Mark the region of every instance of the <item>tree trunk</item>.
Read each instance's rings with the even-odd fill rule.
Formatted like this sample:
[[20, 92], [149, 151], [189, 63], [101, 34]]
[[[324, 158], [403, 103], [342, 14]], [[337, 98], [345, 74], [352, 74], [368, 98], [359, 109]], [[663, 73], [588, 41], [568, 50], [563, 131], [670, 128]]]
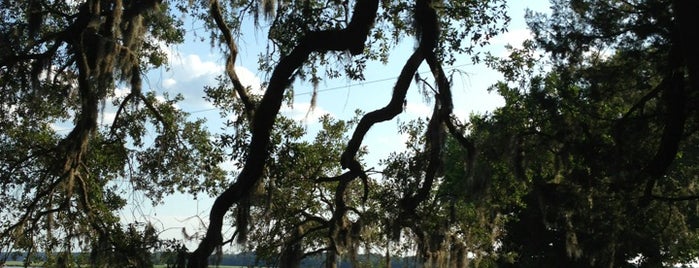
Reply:
[[386, 247], [385, 256], [385, 267], [387, 268], [391, 268], [391, 258], [389, 248], [390, 250], [390, 239], [387, 243]]
[[325, 266], [327, 268], [337, 268], [337, 255], [335, 251], [334, 251], [331, 250], [326, 253], [326, 257]]

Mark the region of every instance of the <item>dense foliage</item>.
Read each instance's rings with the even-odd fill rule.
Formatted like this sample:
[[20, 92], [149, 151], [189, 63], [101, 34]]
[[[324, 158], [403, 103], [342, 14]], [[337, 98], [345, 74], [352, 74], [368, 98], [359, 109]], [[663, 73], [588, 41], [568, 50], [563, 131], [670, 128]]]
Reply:
[[[507, 104], [490, 115], [473, 119], [473, 134], [488, 151], [482, 151], [490, 170], [526, 186], [519, 208], [504, 211], [515, 218], [506, 225], [501, 251], [514, 254], [513, 262], [519, 267], [568, 266], [622, 267], [633, 261], [644, 267], [657, 267], [691, 262], [697, 258], [698, 229], [697, 220], [697, 136], [697, 101], [699, 96], [697, 58], [694, 41], [696, 20], [690, 14], [698, 9], [696, 3], [677, 1], [555, 1], [550, 15], [530, 14], [529, 21], [536, 38], [521, 49], [513, 49], [510, 58], [492, 61], [492, 65], [503, 73], [506, 79], [492, 88], [505, 97]], [[537, 56], [542, 49], [546, 54]]]

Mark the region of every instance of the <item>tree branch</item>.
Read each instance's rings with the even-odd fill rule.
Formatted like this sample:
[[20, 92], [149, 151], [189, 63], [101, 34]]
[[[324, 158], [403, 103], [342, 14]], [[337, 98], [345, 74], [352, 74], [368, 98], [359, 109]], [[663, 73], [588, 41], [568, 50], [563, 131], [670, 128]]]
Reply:
[[221, 232], [224, 216], [231, 206], [241, 200], [250, 193], [252, 188], [261, 177], [265, 162], [268, 157], [267, 149], [270, 144], [270, 135], [274, 120], [280, 109], [285, 90], [290, 85], [293, 72], [301, 66], [312, 52], [344, 51], [348, 49], [353, 56], [362, 53], [370, 29], [375, 19], [378, 7], [378, 0], [359, 0], [355, 5], [351, 22], [346, 29], [310, 32], [304, 36], [291, 53], [282, 58], [272, 74], [269, 86], [255, 112], [252, 124], [252, 134], [251, 141], [248, 147], [249, 155], [235, 183], [229, 187], [220, 195], [216, 199], [212, 207], [209, 217], [210, 222], [206, 234], [195, 251], [190, 255], [188, 267], [194, 268], [208, 266], [208, 257], [222, 241], [222, 236]]
[[678, 68], [670, 75], [672, 81], [670, 86], [664, 93], [663, 99], [667, 110], [665, 124], [659, 146], [654, 157], [641, 172], [647, 181], [644, 193], [644, 197], [641, 201], [642, 206], [648, 205], [651, 199], [652, 193], [658, 179], [665, 173], [676, 157], [684, 130], [686, 118], [685, 109], [686, 102], [684, 88], [685, 88], [684, 75]]
[[248, 94], [246, 89], [242, 84], [235, 70], [235, 62], [238, 52], [237, 45], [233, 39], [230, 29], [222, 17], [221, 10], [218, 0], [210, 0], [210, 11], [217, 26], [223, 35], [224, 39], [229, 51], [226, 60], [226, 72], [233, 85], [234, 89], [244, 106], [244, 112], [249, 122], [252, 122], [255, 108], [254, 104]]
[[418, 49], [422, 51], [426, 60], [435, 79], [439, 93], [435, 97], [435, 102], [432, 115], [427, 127], [426, 134], [425, 152], [428, 156], [424, 179], [422, 185], [414, 195], [404, 197], [398, 202], [404, 216], [409, 217], [420, 203], [427, 199], [435, 179], [442, 166], [442, 150], [444, 146], [444, 135], [445, 131], [443, 122], [448, 120], [453, 108], [449, 82], [436, 56], [436, 44], [439, 37], [439, 28], [436, 10], [431, 5], [431, 0], [419, 0], [416, 4], [415, 12], [416, 20], [418, 27], [421, 31], [420, 47]]

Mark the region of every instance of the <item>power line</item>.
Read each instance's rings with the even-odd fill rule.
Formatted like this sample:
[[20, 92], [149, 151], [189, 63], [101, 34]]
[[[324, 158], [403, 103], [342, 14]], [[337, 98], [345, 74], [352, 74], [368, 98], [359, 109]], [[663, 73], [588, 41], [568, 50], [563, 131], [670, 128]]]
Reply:
[[[392, 77], [378, 79], [367, 81], [358, 82], [350, 84], [344, 86], [340, 86], [325, 88], [317, 90], [318, 93], [338, 90], [356, 86], [361, 86], [383, 82], [396, 79], [399, 77], [397, 75]], [[191, 111], [190, 112], [182, 111], [189, 114], [195, 114], [213, 111], [219, 108], [209, 108], [207, 109], [203, 109]], [[460, 64], [462, 65], [451, 66], [443, 69], [446, 71], [466, 66], [473, 65], [471, 64]], [[295, 93], [293, 96], [295, 97], [305, 95], [311, 95], [314, 91], [309, 91], [307, 92]], [[55, 130], [57, 132], [71, 131], [73, 129], [71, 128], [67, 129], [63, 129]], [[417, 72], [423, 74], [430, 73], [430, 71]], [[110, 125], [104, 123], [100, 125]]]
[[[318, 93], [338, 90], [356, 86], [361, 86], [383, 82], [396, 79], [399, 77], [397, 75], [392, 77], [378, 79], [367, 81], [358, 82], [342, 86], [330, 87], [317, 90]], [[204, 109], [187, 112], [190, 114], [194, 114], [212, 111], [217, 110], [217, 108], [211, 108], [207, 109]], [[461, 65], [451, 66], [443, 69], [446, 70], [450, 70], [462, 67], [472, 65], [470, 64], [463, 64]], [[295, 93], [293, 96], [295, 97], [305, 95], [311, 95], [314, 91], [309, 91], [307, 92]], [[430, 71], [417, 72], [423, 74], [430, 73]]]
[[[317, 92], [321, 92], [332, 91], [346, 88], [350, 87], [370, 84], [382, 82], [390, 80], [398, 79], [398, 75], [393, 77], [386, 78], [367, 81], [359, 82], [347, 85], [321, 89], [317, 90]], [[470, 65], [472, 64], [461, 64], [463, 65], [451, 66], [443, 69], [446, 70], [450, 70]], [[309, 95], [313, 93], [313, 91], [309, 91], [309, 92], [298, 93], [294, 94], [294, 97], [304, 95]], [[430, 71], [425, 71], [421, 72], [417, 73], [423, 74], [430, 73]]]
[[[392, 77], [390, 78], [386, 78], [368, 81], [361, 82], [350, 84], [344, 86], [340, 86], [322, 89], [317, 90], [317, 92], [324, 92], [337, 90], [346, 88], [356, 86], [371, 84], [382, 82], [395, 79], [398, 77]], [[308, 91], [310, 92], [306, 92], [298, 93], [294, 94], [294, 97], [304, 95], [310, 95], [314, 92], [312, 91]]]

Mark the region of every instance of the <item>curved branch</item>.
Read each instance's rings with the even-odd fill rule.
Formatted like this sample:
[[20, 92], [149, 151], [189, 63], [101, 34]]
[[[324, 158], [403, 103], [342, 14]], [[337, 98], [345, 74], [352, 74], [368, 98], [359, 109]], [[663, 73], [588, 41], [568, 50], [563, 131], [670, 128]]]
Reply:
[[404, 65], [395, 85], [392, 97], [388, 104], [384, 107], [366, 114], [362, 118], [359, 122], [346, 148], [341, 157], [341, 163], [343, 168], [350, 168], [358, 163], [355, 158], [358, 151], [365, 136], [373, 125], [382, 122], [387, 121], [392, 119], [403, 111], [403, 104], [413, 77], [424, 58], [421, 49], [416, 49]]
[[235, 70], [235, 62], [238, 53], [237, 46], [232, 36], [230, 29], [222, 17], [221, 10], [218, 0], [210, 0], [210, 11], [217, 26], [223, 35], [224, 39], [229, 51], [226, 61], [226, 72], [229, 78], [233, 82], [234, 89], [244, 106], [246, 116], [249, 122], [252, 122], [255, 108], [254, 104], [249, 96], [248, 96], [246, 88], [242, 84]]
[[[424, 59], [428, 58], [432, 59], [431, 69], [436, 72], [434, 51], [438, 37], [436, 12], [430, 5], [429, 0], [421, 0], [417, 2], [415, 10], [415, 17], [420, 33], [420, 42], [419, 46], [410, 57], [404, 66], [396, 82], [391, 100], [385, 107], [371, 112], [362, 117], [355, 130], [354, 133], [341, 157], [341, 163], [343, 168], [350, 168], [357, 165], [355, 158], [362, 141], [369, 130], [374, 124], [393, 119], [396, 116], [402, 111], [404, 101], [413, 76]], [[446, 103], [451, 104], [451, 95], [448, 94], [449, 99]], [[437, 70], [442, 71], [443, 76], [443, 71], [440, 66]]]
[[351, 22], [346, 29], [310, 32], [304, 36], [291, 53], [282, 58], [272, 74], [269, 86], [253, 116], [251, 141], [248, 148], [249, 155], [236, 181], [215, 199], [209, 217], [210, 222], [206, 234], [195, 251], [190, 255], [188, 267], [206, 267], [208, 263], [208, 257], [217, 246], [221, 244], [222, 238], [221, 232], [224, 216], [231, 206], [241, 200], [250, 193], [252, 188], [261, 177], [265, 161], [268, 157], [267, 149], [270, 143], [270, 135], [274, 120], [280, 109], [285, 90], [291, 84], [293, 72], [301, 66], [312, 52], [344, 51], [348, 50], [353, 56], [362, 53], [368, 34], [377, 14], [378, 0], [359, 0], [355, 5]]
[[435, 50], [437, 41], [439, 37], [439, 25], [436, 11], [431, 5], [431, 0], [420, 0], [416, 2], [415, 12], [415, 16], [418, 28], [421, 33], [420, 47], [417, 49], [424, 53], [424, 56], [437, 83], [439, 93], [436, 95], [432, 118], [429, 121], [425, 135], [426, 135], [425, 151], [428, 156], [428, 161], [422, 185], [414, 195], [404, 197], [398, 202], [401, 210], [403, 221], [412, 216], [415, 216], [414, 211], [419, 204], [427, 199], [435, 179], [442, 166], [442, 150], [444, 146], [444, 122], [448, 120], [453, 108], [450, 85], [442, 67], [437, 58]]
[[[434, 50], [426, 51], [425, 58], [437, 83], [438, 93], [435, 100], [433, 115], [427, 126], [426, 139], [426, 151], [429, 156], [428, 161], [428, 165], [425, 171], [425, 179], [422, 186], [414, 196], [406, 199], [408, 205], [407, 210], [414, 210], [418, 204], [427, 199], [438, 172], [441, 168], [442, 164], [442, 150], [444, 146], [444, 123], [449, 124], [451, 114], [453, 110], [453, 105], [450, 84], [443, 69], [436, 56]], [[437, 30], [437, 22], [436, 13], [433, 8], [428, 8], [422, 13], [428, 13], [424, 16], [430, 19], [423, 22], [430, 27]], [[423, 6], [425, 1], [419, 1]], [[433, 38], [437, 38], [437, 36], [429, 36]]]

